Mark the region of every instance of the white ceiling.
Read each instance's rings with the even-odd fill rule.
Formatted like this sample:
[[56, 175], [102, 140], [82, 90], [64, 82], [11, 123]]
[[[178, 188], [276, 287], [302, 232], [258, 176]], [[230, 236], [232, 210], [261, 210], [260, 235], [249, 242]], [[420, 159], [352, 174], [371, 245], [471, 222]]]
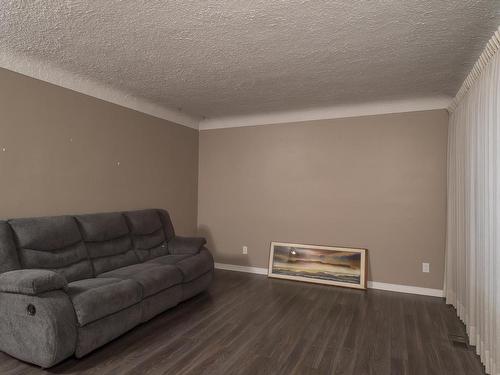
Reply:
[[208, 1], [193, 0], [173, 1], [104, 0], [70, 1], [51, 0], [37, 1], [0, 0], [0, 66], [48, 80], [51, 73], [43, 70], [58, 71], [60, 84], [70, 74], [93, 83], [94, 90], [114, 90], [134, 100], [137, 108], [148, 106], [158, 112], [173, 113], [179, 109], [194, 122], [203, 117], [209, 119], [316, 108], [381, 101], [454, 96], [486, 43], [500, 23], [500, 0], [396, 0], [374, 1], [289, 0], [283, 1], [262, 0]]

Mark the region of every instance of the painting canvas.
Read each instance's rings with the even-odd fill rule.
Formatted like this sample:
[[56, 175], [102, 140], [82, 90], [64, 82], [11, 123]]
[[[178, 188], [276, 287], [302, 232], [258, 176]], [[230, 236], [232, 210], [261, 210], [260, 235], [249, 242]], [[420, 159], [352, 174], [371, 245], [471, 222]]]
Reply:
[[342, 286], [362, 289], [366, 289], [366, 249], [298, 244], [271, 242], [268, 276], [278, 278]]

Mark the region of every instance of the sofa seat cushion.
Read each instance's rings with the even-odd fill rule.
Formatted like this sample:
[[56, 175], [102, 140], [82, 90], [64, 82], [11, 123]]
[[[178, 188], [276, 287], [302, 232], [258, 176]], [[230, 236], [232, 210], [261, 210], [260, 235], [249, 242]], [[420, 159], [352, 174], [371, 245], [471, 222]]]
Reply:
[[178, 261], [175, 265], [182, 273], [184, 282], [188, 282], [193, 280], [201, 276], [209, 271], [213, 269], [214, 265], [213, 257], [207, 249], [203, 248], [198, 254], [190, 256], [182, 260]]
[[79, 325], [82, 326], [122, 310], [139, 302], [142, 300], [142, 288], [138, 283], [132, 280], [125, 280], [121, 278], [91, 278], [72, 282], [68, 284], [67, 293], [69, 295], [74, 307]]
[[192, 256], [187, 254], [181, 254], [175, 255], [171, 254], [173, 255], [167, 255], [154, 258], [146, 262], [147, 263], [155, 263], [167, 265], [173, 265], [180, 261], [190, 257]]
[[152, 263], [140, 263], [117, 269], [98, 275], [98, 277], [110, 277], [124, 279], [131, 279], [139, 283], [143, 289], [143, 297], [145, 298], [157, 293], [174, 285], [180, 284], [182, 281], [182, 275], [176, 267], [171, 265], [164, 265]]

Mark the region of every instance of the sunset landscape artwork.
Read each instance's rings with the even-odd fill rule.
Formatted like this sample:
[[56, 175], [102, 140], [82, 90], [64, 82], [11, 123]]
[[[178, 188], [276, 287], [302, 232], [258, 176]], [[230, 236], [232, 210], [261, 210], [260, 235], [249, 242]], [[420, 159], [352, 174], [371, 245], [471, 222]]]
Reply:
[[366, 249], [311, 245], [271, 242], [268, 276], [278, 278], [334, 285], [362, 289], [366, 289]]

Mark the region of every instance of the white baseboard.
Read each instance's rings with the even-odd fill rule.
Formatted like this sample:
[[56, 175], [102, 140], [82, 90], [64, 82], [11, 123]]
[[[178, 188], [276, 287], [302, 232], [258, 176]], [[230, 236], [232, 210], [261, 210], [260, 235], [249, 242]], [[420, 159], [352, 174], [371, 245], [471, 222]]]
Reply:
[[444, 293], [442, 289], [435, 289], [427, 288], [397, 284], [392, 284], [373, 281], [368, 281], [368, 288], [380, 290], [390, 291], [397, 292], [420, 295], [432, 296], [437, 297], [444, 297]]
[[[411, 294], [431, 296], [438, 297], [444, 297], [443, 289], [436, 289], [426, 288], [396, 284], [392, 284], [373, 281], [368, 281], [368, 288], [373, 289], [397, 292]], [[256, 274], [267, 275], [268, 271], [268, 268], [252, 267], [219, 263], [215, 263], [215, 268], [218, 269], [233, 271], [251, 273]]]
[[265, 275], [267, 275], [269, 269], [265, 268], [253, 267], [243, 266], [228, 264], [219, 263], [215, 263], [215, 268], [218, 269], [234, 271], [250, 273]]

